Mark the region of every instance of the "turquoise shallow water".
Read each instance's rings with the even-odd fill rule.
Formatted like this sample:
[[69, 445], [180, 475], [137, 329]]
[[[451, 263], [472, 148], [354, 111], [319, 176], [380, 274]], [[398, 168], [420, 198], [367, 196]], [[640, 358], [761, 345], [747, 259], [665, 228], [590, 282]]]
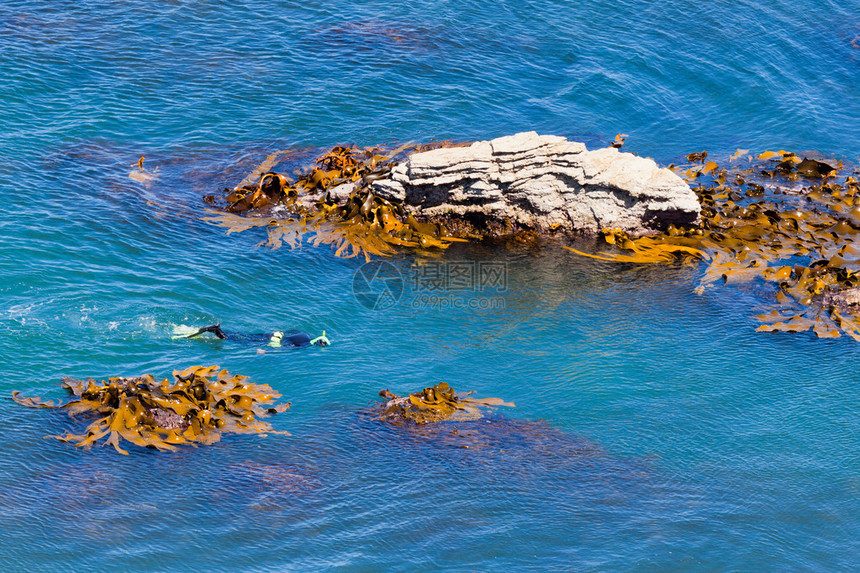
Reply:
[[[604, 145], [619, 132], [630, 134], [626, 148], [668, 163], [695, 149], [728, 156], [737, 148], [812, 150], [856, 162], [860, 107], [860, 5], [856, 2], [714, 2], [691, 5], [644, 2], [470, 2], [271, 3], [249, 2], [4, 2], [0, 7], [0, 342], [0, 389], [59, 398], [61, 376], [166, 375], [176, 366], [216, 363], [277, 388], [294, 407], [272, 422], [293, 436], [229, 436], [215, 446], [167, 455], [137, 450], [128, 458], [99, 447], [86, 453], [45, 437], [74, 428], [65, 415], [0, 401], [3, 446], [0, 450], [0, 558], [9, 570], [286, 570], [574, 569], [579, 570], [850, 570], [860, 561], [860, 505], [857, 346], [852, 340], [756, 334], [751, 314], [770, 300], [761, 287], [721, 288], [693, 296], [700, 268], [627, 268], [581, 259], [555, 246], [538, 251], [474, 245], [456, 245], [431, 265], [488, 264], [507, 271], [502, 290], [433, 292], [415, 280], [415, 256], [392, 258], [405, 283], [400, 300], [385, 312], [366, 309], [352, 294], [358, 260], [335, 259], [327, 248], [262, 250], [259, 233], [232, 234], [202, 221], [202, 195], [234, 184], [270, 151], [450, 138], [488, 138], [530, 129]], [[382, 387], [401, 394], [441, 380], [483, 395], [515, 399], [518, 406], [477, 422], [421, 431], [382, 426], [366, 412]], [[289, 327], [328, 332], [331, 348], [258, 352], [250, 345], [169, 340], [173, 325], [215, 323], [246, 332]], [[143, 154], [160, 176], [148, 186], [129, 179], [130, 164]]]

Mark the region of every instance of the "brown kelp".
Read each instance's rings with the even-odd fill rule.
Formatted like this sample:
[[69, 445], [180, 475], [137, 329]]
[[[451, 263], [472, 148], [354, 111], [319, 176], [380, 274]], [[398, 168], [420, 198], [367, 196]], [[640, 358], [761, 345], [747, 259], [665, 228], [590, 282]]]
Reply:
[[301, 172], [296, 179], [270, 170], [277, 164], [275, 155], [269, 156], [265, 163], [225, 196], [224, 212], [208, 211], [213, 215], [206, 220], [228, 228], [228, 233], [242, 231], [256, 227], [266, 228], [268, 235], [267, 246], [278, 249], [284, 242], [293, 248], [300, 246], [305, 234], [309, 234], [313, 245], [332, 245], [337, 256], [351, 257], [361, 255], [369, 260], [371, 255], [385, 256], [395, 253], [399, 247], [407, 247], [419, 250], [442, 249], [461, 239], [449, 236], [440, 224], [419, 222], [399, 204], [372, 193], [370, 183], [386, 176], [405, 152], [454, 145], [444, 142], [427, 146], [407, 145], [388, 151], [379, 148], [335, 147], [317, 159], [315, 165]]
[[756, 329], [763, 332], [782, 331], [802, 332], [811, 329], [820, 337], [839, 337], [842, 333], [860, 341], [860, 304], [849, 294], [860, 285], [860, 242], [860, 185], [854, 175], [843, 173], [843, 164], [802, 157], [784, 150], [763, 152], [754, 158], [745, 150], [738, 150], [723, 168], [704, 152], [687, 155], [690, 164], [674, 168], [693, 185], [702, 205], [701, 224], [690, 228], [669, 227], [664, 233], [633, 239], [618, 231], [609, 229], [603, 231], [604, 240], [624, 252], [604, 252], [594, 255], [568, 248], [577, 254], [605, 260], [634, 263], [707, 262], [708, 266], [696, 291], [699, 295], [713, 283], [738, 284], [760, 279], [775, 285], [775, 303], [769, 311], [755, 317], [763, 324]]
[[145, 157], [141, 156], [139, 160], [130, 166], [136, 168], [129, 172], [129, 177], [133, 180], [144, 184], [148, 188], [149, 185], [158, 178], [159, 167], [152, 171], [151, 171], [143, 167]]
[[12, 400], [29, 407], [64, 409], [72, 417], [86, 413], [96, 417], [83, 434], [68, 434], [52, 437], [87, 449], [103, 438], [121, 454], [129, 454], [120, 445], [120, 438], [136, 445], [164, 450], [175, 450], [177, 446], [215, 443], [226, 433], [289, 434], [282, 431], [275, 431], [269, 423], [257, 419], [289, 409], [290, 403], [275, 405], [274, 401], [282, 396], [267, 385], [250, 383], [246, 376], [234, 375], [216, 366], [203, 367], [197, 366], [174, 372], [172, 385], [166, 378], [159, 382], [150, 374], [132, 378], [114, 377], [106, 381], [63, 379], [62, 385], [75, 396], [65, 405], [42, 401], [38, 398], [23, 398], [13, 391]]
[[404, 397], [399, 397], [386, 390], [380, 391], [380, 395], [387, 399], [381, 410], [380, 417], [385, 420], [396, 423], [411, 423], [419, 425], [442, 421], [462, 421], [482, 418], [481, 407], [492, 406], [503, 406], [514, 407], [514, 403], [506, 402], [498, 398], [470, 398], [472, 392], [457, 394], [447, 383], [443, 382], [431, 387], [428, 387]]

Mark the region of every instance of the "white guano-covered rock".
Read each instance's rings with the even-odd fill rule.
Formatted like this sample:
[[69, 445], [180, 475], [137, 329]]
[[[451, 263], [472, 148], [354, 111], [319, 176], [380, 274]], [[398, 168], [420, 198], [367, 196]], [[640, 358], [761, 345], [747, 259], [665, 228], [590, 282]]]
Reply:
[[604, 228], [619, 228], [633, 234], [642, 234], [674, 224], [690, 224], [697, 221], [700, 211], [698, 200], [686, 182], [668, 169], [658, 167], [654, 161], [610, 148], [588, 151], [583, 143], [569, 141], [561, 137], [528, 132], [475, 143], [467, 147], [443, 148], [414, 154], [391, 170], [390, 178], [373, 182], [373, 191], [383, 197], [403, 203], [407, 210], [431, 219], [435, 217], [463, 217], [477, 222], [490, 220], [505, 221], [540, 231], [560, 229], [571, 232], [595, 233]]

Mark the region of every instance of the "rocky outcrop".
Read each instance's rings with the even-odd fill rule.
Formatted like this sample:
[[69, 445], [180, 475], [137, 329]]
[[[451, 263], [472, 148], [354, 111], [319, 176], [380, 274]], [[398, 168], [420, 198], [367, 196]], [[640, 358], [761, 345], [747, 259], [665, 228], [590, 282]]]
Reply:
[[408, 211], [429, 219], [462, 218], [476, 223], [505, 221], [518, 227], [543, 231], [561, 230], [571, 232], [595, 233], [604, 228], [619, 228], [631, 234], [642, 234], [665, 228], [669, 224], [692, 224], [699, 218], [700, 208], [696, 195], [684, 181], [669, 169], [659, 168], [654, 161], [610, 148], [588, 151], [583, 143], [569, 141], [561, 137], [528, 132], [475, 143], [467, 147], [442, 148], [414, 154], [391, 170], [390, 177], [372, 183], [373, 192], [384, 198], [402, 203]]
[[836, 309], [842, 312], [855, 312], [860, 310], [860, 288], [849, 288], [843, 290], [825, 294], [822, 301], [823, 307], [832, 306]]

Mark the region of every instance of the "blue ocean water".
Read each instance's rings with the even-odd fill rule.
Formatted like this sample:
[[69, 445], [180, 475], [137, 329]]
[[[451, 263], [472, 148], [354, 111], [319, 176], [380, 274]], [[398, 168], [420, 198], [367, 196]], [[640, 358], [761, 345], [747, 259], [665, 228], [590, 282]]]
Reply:
[[[860, 562], [860, 503], [857, 344], [851, 340], [755, 334], [752, 313], [770, 300], [756, 285], [693, 292], [700, 268], [632, 268], [584, 260], [554, 245], [541, 249], [465, 244], [425, 261], [407, 253], [389, 260], [403, 279], [401, 297], [387, 310], [369, 310], [353, 293], [354, 277], [364, 260], [335, 258], [328, 247], [264, 249], [261, 233], [230, 234], [204, 221], [203, 195], [235, 184], [268, 153], [287, 148], [307, 156], [332, 144], [484, 139], [525, 130], [559, 134], [602, 147], [618, 133], [630, 134], [625, 148], [667, 164], [700, 149], [722, 157], [740, 148], [809, 150], [857, 163], [860, 116], [860, 4], [855, 1], [661, 3], [635, 0], [570, 3], [558, 1], [266, 2], [92, 2], [3, 0], [0, 10], [0, 390], [59, 398], [61, 376], [169, 375], [172, 368], [214, 363], [273, 386], [294, 406], [272, 423], [292, 436], [229, 436], [214, 446], [166, 454], [135, 449], [127, 458], [102, 447], [85, 452], [44, 437], [80, 428], [64, 414], [0, 401], [0, 560], [8, 570], [504, 570], [851, 570]], [[368, 411], [381, 388], [403, 394], [438, 382], [517, 402], [479, 422], [416, 431], [379, 424]], [[257, 347], [227, 342], [170, 340], [173, 326], [215, 323], [244, 332], [298, 328], [333, 339], [330, 348], [257, 352]], [[481, 290], [435, 290], [421, 272], [433, 267], [503, 270], [502, 281]], [[128, 172], [141, 155], [158, 176], [150, 183], [132, 180]]]

